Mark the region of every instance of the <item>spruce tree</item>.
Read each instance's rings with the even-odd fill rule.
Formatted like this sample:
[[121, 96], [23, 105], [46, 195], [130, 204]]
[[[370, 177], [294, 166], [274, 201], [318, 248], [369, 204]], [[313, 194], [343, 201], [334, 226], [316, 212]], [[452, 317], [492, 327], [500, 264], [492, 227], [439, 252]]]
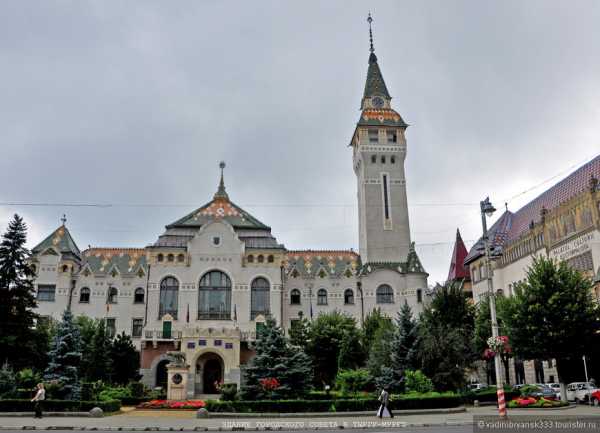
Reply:
[[97, 325], [92, 340], [91, 347], [89, 348], [90, 358], [93, 362], [89, 366], [87, 377], [88, 380], [95, 381], [109, 381], [111, 370], [110, 355], [111, 341], [108, 337], [104, 321], [100, 320]]
[[27, 227], [20, 216], [15, 214], [2, 238], [0, 245], [0, 363], [8, 362], [15, 370], [37, 365], [40, 354], [35, 343], [37, 339], [34, 324], [35, 320], [38, 316], [33, 311], [36, 306], [36, 302], [33, 281], [34, 273], [27, 261], [30, 256], [30, 252], [25, 247]]
[[72, 314], [69, 310], [65, 310], [51, 346], [50, 357], [50, 361], [43, 378], [47, 381], [56, 381], [60, 383], [62, 387], [62, 392], [65, 398], [75, 400], [79, 398], [80, 393], [79, 372], [79, 368], [82, 356], [81, 349], [81, 339], [78, 326], [74, 323]]
[[[310, 359], [299, 347], [291, 345], [273, 319], [269, 318], [262, 329], [258, 333], [255, 345], [256, 353], [247, 366], [243, 368], [242, 394], [244, 398], [250, 399], [289, 398], [300, 397], [307, 393], [310, 389], [312, 378], [312, 373]], [[279, 386], [274, 389], [265, 388], [265, 383], [274, 379], [277, 381]]]
[[390, 364], [388, 368], [384, 368], [379, 376], [376, 380], [378, 385], [385, 386], [394, 391], [399, 392], [404, 391], [404, 378], [406, 370], [413, 370], [417, 368], [416, 351], [417, 329], [417, 324], [412, 315], [412, 311], [409, 305], [405, 302], [398, 314], [395, 321], [395, 327], [390, 346]]
[[112, 377], [112, 381], [117, 384], [125, 385], [132, 381], [137, 381], [140, 377], [139, 372], [140, 358], [140, 354], [135, 348], [130, 337], [124, 333], [117, 335], [110, 348], [110, 357]]

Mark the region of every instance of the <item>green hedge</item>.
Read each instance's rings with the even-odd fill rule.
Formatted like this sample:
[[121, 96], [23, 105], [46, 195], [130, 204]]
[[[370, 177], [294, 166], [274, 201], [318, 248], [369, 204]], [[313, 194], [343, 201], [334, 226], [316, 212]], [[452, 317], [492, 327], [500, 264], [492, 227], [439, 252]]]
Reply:
[[[376, 398], [369, 399], [303, 400], [270, 400], [248, 401], [225, 401], [211, 400], [207, 401], [206, 409], [210, 412], [269, 413], [319, 412], [328, 412], [335, 408], [335, 412], [362, 411], [376, 411], [380, 404]], [[462, 396], [437, 396], [424, 398], [395, 398], [390, 403], [391, 410], [451, 408], [462, 405]]]
[[[56, 400], [45, 400], [42, 405], [43, 411], [56, 412], [86, 412], [95, 407], [99, 407], [105, 412], [115, 412], [120, 410], [121, 404], [120, 400], [114, 400], [98, 402], [90, 401]], [[0, 399], [0, 412], [33, 412], [33, 404], [30, 400], [20, 399]]]

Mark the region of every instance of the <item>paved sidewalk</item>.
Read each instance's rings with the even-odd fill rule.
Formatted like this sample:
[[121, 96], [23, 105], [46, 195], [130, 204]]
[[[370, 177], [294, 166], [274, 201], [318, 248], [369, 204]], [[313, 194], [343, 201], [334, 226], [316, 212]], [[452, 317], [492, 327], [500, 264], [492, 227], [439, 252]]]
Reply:
[[[6, 417], [0, 418], [0, 430], [45, 429], [102, 430], [114, 431], [118, 430], [149, 431], [221, 431], [244, 430], [273, 430], [314, 429], [329, 430], [339, 428], [384, 428], [467, 425], [473, 424], [473, 416], [496, 416], [498, 411], [493, 407], [469, 408], [466, 412], [449, 414], [428, 414], [399, 416], [392, 419], [380, 420], [374, 416], [370, 417], [350, 417], [341, 415], [329, 418], [266, 418], [262, 419], [250, 418], [226, 419], [211, 418], [207, 419], [195, 419], [195, 411], [151, 411], [137, 410], [102, 418], [81, 418], [75, 417], [67, 418], [61, 417], [36, 420], [32, 418]], [[600, 408], [584, 406], [579, 406], [570, 409], [557, 411], [531, 410], [509, 410], [509, 416], [524, 415], [534, 417], [539, 416], [600, 417]]]

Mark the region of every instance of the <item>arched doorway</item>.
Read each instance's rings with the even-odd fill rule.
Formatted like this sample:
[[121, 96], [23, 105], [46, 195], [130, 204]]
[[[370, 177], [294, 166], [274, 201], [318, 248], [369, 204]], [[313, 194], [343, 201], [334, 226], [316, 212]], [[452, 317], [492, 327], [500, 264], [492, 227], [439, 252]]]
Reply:
[[199, 357], [196, 363], [195, 394], [219, 394], [216, 384], [222, 382], [224, 377], [224, 363], [221, 357], [215, 353], [205, 353]]
[[156, 387], [162, 387], [165, 391], [167, 388], [167, 383], [168, 377], [167, 370], [167, 366], [170, 361], [168, 360], [162, 360], [157, 364], [156, 369]]

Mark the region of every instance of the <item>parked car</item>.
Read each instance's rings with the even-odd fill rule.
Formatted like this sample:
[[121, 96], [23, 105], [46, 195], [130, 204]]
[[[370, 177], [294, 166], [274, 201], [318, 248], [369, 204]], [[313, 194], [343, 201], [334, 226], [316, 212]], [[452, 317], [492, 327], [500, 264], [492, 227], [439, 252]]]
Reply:
[[569, 401], [582, 402], [586, 402], [590, 397], [592, 393], [599, 390], [594, 385], [589, 382], [572, 382], [567, 387], [567, 398]]
[[545, 385], [551, 388], [556, 394], [556, 398], [559, 399], [560, 399], [561, 392], [560, 387], [560, 383], [547, 383]]
[[591, 393], [591, 401], [594, 406], [600, 406], [600, 390], [596, 390]]
[[488, 388], [489, 387], [487, 384], [483, 383], [472, 383], [468, 385], [469, 392], [470, 391], [474, 391], [474, 392], [483, 390]]
[[552, 400], [556, 399], [556, 394], [554, 390], [544, 384], [533, 384], [526, 386], [531, 388], [527, 393], [527, 395], [533, 397], [538, 398], [542, 397], [546, 399]]

